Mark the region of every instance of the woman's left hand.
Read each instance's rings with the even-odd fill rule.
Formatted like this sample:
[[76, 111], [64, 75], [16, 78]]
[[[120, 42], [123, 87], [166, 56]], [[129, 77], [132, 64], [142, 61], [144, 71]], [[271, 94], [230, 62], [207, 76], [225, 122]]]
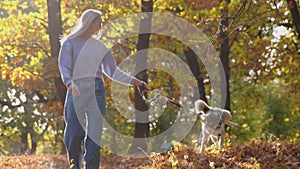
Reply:
[[142, 91], [147, 91], [151, 90], [148, 86], [146, 82], [138, 80], [137, 78], [134, 83], [135, 86], [139, 88], [142, 88]]

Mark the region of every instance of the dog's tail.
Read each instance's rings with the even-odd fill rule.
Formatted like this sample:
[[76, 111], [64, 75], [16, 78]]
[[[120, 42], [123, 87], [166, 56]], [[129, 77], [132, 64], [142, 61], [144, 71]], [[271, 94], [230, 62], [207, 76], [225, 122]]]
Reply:
[[230, 112], [230, 111], [223, 109], [222, 112], [223, 119], [225, 123], [226, 124], [230, 126], [235, 126], [235, 127], [239, 126], [239, 124], [231, 121], [232, 116]]
[[197, 114], [205, 113], [210, 110], [210, 107], [202, 100], [196, 100], [194, 103], [195, 109]]
[[227, 125], [238, 127], [240, 125], [238, 123], [230, 121], [226, 122]]

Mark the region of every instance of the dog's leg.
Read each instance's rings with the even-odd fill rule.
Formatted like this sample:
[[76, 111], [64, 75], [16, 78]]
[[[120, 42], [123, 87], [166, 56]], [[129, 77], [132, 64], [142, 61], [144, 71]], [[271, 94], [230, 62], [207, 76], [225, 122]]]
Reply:
[[211, 141], [212, 141], [215, 146], [217, 146], [218, 139], [215, 140], [215, 136], [211, 135], [209, 136], [211, 137], [209, 137]]
[[200, 145], [200, 152], [204, 151], [203, 150], [203, 147], [206, 146], [210, 135], [208, 134], [210, 133], [207, 133], [205, 128], [206, 127], [202, 126], [202, 131], [200, 137], [201, 144]]
[[204, 135], [206, 136], [203, 136], [201, 141], [200, 152], [202, 152], [204, 147], [206, 147], [208, 138], [208, 136]]
[[204, 137], [204, 129], [202, 128], [199, 138], [200, 148], [200, 154], [203, 150], [203, 146], [204, 142], [203, 143]]
[[218, 142], [219, 142], [219, 145], [218, 146], [220, 150], [223, 149], [224, 143], [224, 133], [222, 133]]
[[221, 133], [219, 143], [219, 148], [222, 149], [224, 145], [225, 133], [225, 125], [224, 123], [221, 127]]

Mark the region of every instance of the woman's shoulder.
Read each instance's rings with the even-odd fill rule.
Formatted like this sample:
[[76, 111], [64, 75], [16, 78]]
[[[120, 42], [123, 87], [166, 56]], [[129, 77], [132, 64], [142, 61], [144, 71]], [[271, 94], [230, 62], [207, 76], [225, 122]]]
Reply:
[[78, 48], [84, 45], [89, 45], [89, 46], [91, 45], [97, 47], [95, 46], [102, 48], [106, 48], [105, 44], [100, 40], [92, 37], [90, 38], [73, 37], [73, 38], [66, 39], [62, 44], [62, 46], [72, 46], [76, 48], [78, 47]]
[[97, 38], [90, 38], [90, 41], [95, 45], [99, 47], [103, 50], [103, 49], [107, 49], [107, 48], [103, 41]]
[[66, 47], [67, 46], [71, 46], [71, 39], [63, 39], [65, 40], [61, 41], [61, 45], [62, 47], [65, 46]]
[[97, 38], [91, 37], [93, 38], [89, 38], [92, 40], [96, 43], [103, 45], [104, 45], [103, 41]]

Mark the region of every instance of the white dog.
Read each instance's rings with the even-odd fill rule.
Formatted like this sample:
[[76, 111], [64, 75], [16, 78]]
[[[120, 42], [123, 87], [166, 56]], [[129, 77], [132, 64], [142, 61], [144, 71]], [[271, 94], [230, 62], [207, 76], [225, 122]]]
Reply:
[[195, 104], [195, 109], [201, 121], [202, 125], [202, 130], [199, 138], [200, 146], [200, 152], [202, 152], [203, 148], [203, 146], [206, 146], [210, 138], [216, 145], [216, 140], [219, 142], [218, 147], [221, 148], [223, 147], [225, 134], [225, 125], [236, 126], [238, 126], [238, 124], [234, 122], [231, 122], [231, 118], [232, 118], [231, 114], [228, 110], [217, 108], [209, 107], [205, 102], [201, 100], [197, 100], [194, 104]]

